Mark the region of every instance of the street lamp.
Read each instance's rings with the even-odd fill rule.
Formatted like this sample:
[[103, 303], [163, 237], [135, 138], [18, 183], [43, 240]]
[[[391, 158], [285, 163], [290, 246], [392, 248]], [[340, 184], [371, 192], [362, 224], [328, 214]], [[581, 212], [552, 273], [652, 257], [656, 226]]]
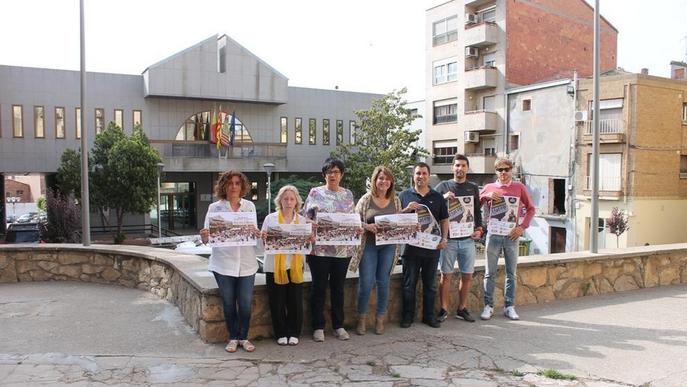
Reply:
[[263, 166], [265, 171], [267, 175], [267, 194], [268, 214], [271, 213], [271, 174], [276, 166], [272, 163], [265, 163]]
[[16, 203], [21, 201], [21, 198], [19, 197], [7, 197], [7, 203], [11, 203], [12, 205], [13, 213], [13, 217], [17, 218], [16, 217], [16, 207], [15, 209]]
[[157, 216], [158, 234], [158, 238], [161, 238], [161, 217], [160, 208], [161, 180], [161, 176], [163, 172], [164, 167], [164, 163], [157, 163]]

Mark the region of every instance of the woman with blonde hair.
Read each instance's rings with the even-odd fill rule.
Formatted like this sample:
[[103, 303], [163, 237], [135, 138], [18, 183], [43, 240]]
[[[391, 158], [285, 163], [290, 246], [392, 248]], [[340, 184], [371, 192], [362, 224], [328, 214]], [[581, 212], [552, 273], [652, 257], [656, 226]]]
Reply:
[[[266, 254], [264, 264], [271, 316], [275, 336], [279, 345], [298, 345], [300, 337], [303, 319], [303, 299], [302, 293], [304, 258], [303, 254], [278, 254], [270, 255]], [[279, 224], [304, 224], [308, 222], [306, 218], [299, 214], [302, 204], [302, 200], [296, 187], [287, 184], [280, 189], [274, 201], [277, 211], [268, 215], [265, 219], [262, 226], [262, 239], [266, 238], [268, 229]]]
[[[254, 352], [255, 346], [247, 339], [252, 309], [253, 290], [255, 275], [258, 269], [255, 246], [222, 247], [213, 247], [209, 262], [209, 269], [213, 274], [217, 282], [223, 306], [226, 327], [229, 335], [229, 341], [225, 348], [226, 352], [235, 353], [239, 345], [249, 352]], [[219, 200], [210, 204], [205, 219], [204, 228], [199, 231], [203, 243], [207, 243], [209, 239], [209, 221], [212, 214], [219, 212], [255, 212], [255, 207], [253, 203], [243, 198], [249, 191], [251, 187], [250, 181], [243, 173], [237, 170], [229, 170], [221, 175], [215, 186], [215, 193]]]
[[356, 206], [356, 212], [360, 214], [365, 234], [362, 239], [362, 246], [357, 255], [351, 260], [350, 271], [360, 270], [358, 296], [358, 321], [356, 333], [363, 336], [366, 332], [366, 320], [370, 295], [372, 288], [376, 283], [377, 297], [375, 328], [375, 334], [384, 334], [384, 320], [388, 305], [390, 277], [400, 254], [400, 245], [376, 245], [375, 236], [377, 230], [374, 218], [379, 215], [389, 215], [401, 212], [401, 204], [394, 190], [394, 177], [392, 171], [384, 166], [377, 166], [372, 173], [370, 191], [361, 197]]

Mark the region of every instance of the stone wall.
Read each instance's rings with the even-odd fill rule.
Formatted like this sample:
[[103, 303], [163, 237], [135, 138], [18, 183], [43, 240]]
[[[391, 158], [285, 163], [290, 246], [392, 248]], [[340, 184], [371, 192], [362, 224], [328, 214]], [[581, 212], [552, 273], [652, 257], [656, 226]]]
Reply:
[[[0, 283], [61, 280], [108, 283], [151, 292], [177, 305], [188, 323], [207, 342], [223, 342], [227, 337], [221, 303], [214, 279], [207, 271], [207, 260], [197, 256], [181, 254], [168, 250], [134, 246], [103, 246], [57, 245], [0, 245]], [[519, 259], [516, 304], [523, 305], [649, 287], [687, 283], [687, 244], [672, 244], [603, 251], [596, 255], [587, 252], [523, 257]], [[271, 337], [271, 320], [264, 277], [258, 275], [255, 288], [250, 337]], [[357, 277], [350, 272], [345, 291], [345, 326], [353, 327], [356, 321]], [[392, 276], [388, 320], [394, 322], [399, 321], [401, 312], [401, 274], [399, 266]], [[482, 308], [484, 262], [478, 260], [468, 306], [475, 312]], [[310, 284], [307, 272], [304, 287], [304, 335], [310, 334]], [[503, 303], [503, 266], [499, 266], [495, 301], [498, 309]], [[451, 310], [455, 309], [459, 274], [452, 277]], [[369, 317], [374, 318], [375, 296], [373, 291]], [[421, 293], [418, 285], [417, 314], [421, 312]]]

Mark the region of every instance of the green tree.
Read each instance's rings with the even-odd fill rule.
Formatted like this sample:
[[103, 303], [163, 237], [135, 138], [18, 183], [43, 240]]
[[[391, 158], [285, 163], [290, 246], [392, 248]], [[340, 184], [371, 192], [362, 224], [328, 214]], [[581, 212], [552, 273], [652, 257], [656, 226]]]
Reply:
[[405, 108], [406, 102], [403, 98], [406, 91], [405, 88], [399, 91], [394, 91], [373, 102], [370, 110], [356, 111], [358, 121], [355, 134], [355, 144], [343, 144], [338, 146], [332, 155], [343, 160], [346, 165], [346, 175], [343, 185], [352, 190], [357, 199], [367, 191], [367, 182], [375, 166], [384, 165], [391, 169], [394, 174], [397, 188], [405, 186], [404, 182], [409, 181], [407, 167], [414, 164], [419, 157], [429, 154], [418, 142], [421, 130], [417, 129], [406, 129], [415, 118], [409, 110]]
[[[124, 214], [129, 213], [140, 214], [147, 213], [156, 200], [157, 190], [157, 165], [161, 160], [159, 154], [150, 145], [140, 126], [135, 127], [133, 134], [128, 138], [116, 124], [110, 122], [106, 130], [97, 135], [89, 159], [89, 193], [91, 206], [98, 211], [104, 224], [108, 225], [109, 211], [114, 211], [117, 229], [115, 241], [123, 240], [122, 227]], [[80, 189], [80, 163], [76, 163], [74, 159], [80, 157], [78, 153], [69, 150], [63, 153], [61, 166], [58, 172], [58, 183], [63, 193], [72, 192], [77, 196]]]
[[[287, 177], [281, 177], [277, 180], [273, 180], [271, 184], [271, 197], [274, 201], [279, 190], [282, 187], [286, 185], [294, 185], [298, 190], [302, 200], [305, 201], [306, 198], [311, 188], [322, 185], [321, 179], [310, 177], [305, 178], [297, 175], [290, 175]], [[261, 222], [267, 214], [267, 204], [265, 200], [256, 206], [256, 210], [258, 218]], [[277, 211], [273, 202], [271, 206], [272, 211]]]
[[81, 194], [81, 154], [80, 149], [78, 152], [72, 149], [66, 149], [61, 156], [61, 163], [57, 170], [56, 185], [59, 191], [64, 195], [73, 194], [76, 199], [80, 200]]
[[37, 199], [37, 208], [41, 211], [45, 212], [46, 210], [46, 198], [42, 196]]

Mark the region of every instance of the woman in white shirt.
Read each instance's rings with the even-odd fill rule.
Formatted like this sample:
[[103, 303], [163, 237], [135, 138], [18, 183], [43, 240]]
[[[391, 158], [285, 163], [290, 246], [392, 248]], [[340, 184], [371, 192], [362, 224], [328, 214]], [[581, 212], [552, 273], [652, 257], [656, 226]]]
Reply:
[[[229, 337], [229, 342], [225, 348], [226, 352], [236, 352], [238, 346], [242, 346], [248, 353], [254, 351], [255, 347], [247, 338], [250, 322], [255, 274], [258, 269], [255, 246], [242, 246], [240, 247], [213, 247], [209, 262], [209, 269], [215, 276], [223, 303], [225, 322]], [[242, 198], [249, 192], [251, 185], [247, 177], [238, 170], [229, 170], [221, 175], [215, 187], [215, 194], [220, 200], [210, 204], [205, 219], [204, 228], [199, 232], [203, 243], [207, 243], [209, 239], [209, 220], [212, 213], [223, 212], [255, 212], [255, 207], [253, 203]]]
[[[303, 319], [303, 295], [302, 291], [304, 259], [303, 254], [265, 254], [264, 269], [274, 332], [278, 345], [297, 345], [301, 334]], [[265, 219], [262, 226], [262, 238], [266, 238], [269, 229], [280, 224], [304, 224], [308, 222], [306, 218], [298, 214], [302, 205], [302, 200], [296, 187], [292, 185], [286, 185], [280, 189], [274, 201], [277, 211], [268, 215]]]

